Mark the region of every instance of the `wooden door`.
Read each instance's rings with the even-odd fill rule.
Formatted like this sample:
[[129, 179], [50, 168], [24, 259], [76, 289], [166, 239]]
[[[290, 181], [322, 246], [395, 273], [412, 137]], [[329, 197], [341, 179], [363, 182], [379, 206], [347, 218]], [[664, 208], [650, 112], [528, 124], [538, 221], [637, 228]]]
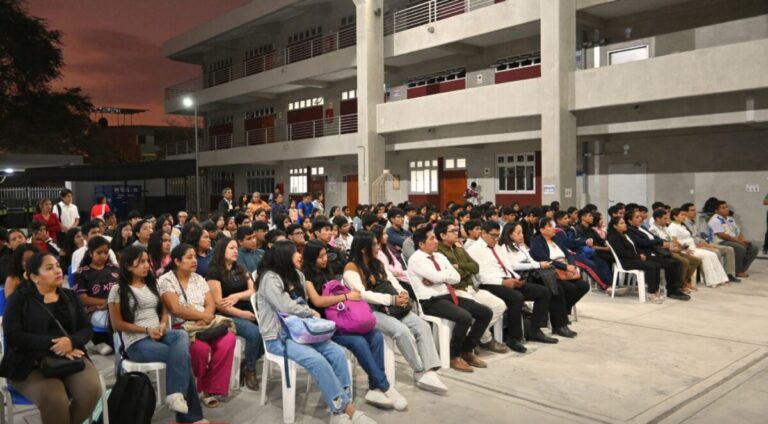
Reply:
[[446, 204], [451, 201], [460, 204], [464, 203], [463, 193], [467, 187], [467, 170], [443, 170], [442, 177], [440, 183], [440, 210], [444, 209]]
[[309, 182], [308, 186], [308, 190], [314, 199], [317, 192], [322, 192], [325, 196], [325, 176], [311, 176]]
[[346, 205], [349, 207], [351, 216], [353, 216], [359, 201], [359, 197], [358, 175], [348, 175], [345, 177], [346, 181]]

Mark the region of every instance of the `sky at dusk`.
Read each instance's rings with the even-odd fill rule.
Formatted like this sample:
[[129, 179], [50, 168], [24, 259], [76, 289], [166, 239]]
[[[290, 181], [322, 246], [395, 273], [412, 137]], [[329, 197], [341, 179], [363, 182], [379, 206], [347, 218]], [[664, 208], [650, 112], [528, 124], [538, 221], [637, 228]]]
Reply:
[[150, 110], [134, 117], [133, 124], [166, 125], [173, 115], [165, 115], [163, 108], [165, 87], [194, 78], [200, 74], [199, 66], [173, 62], [163, 56], [161, 46], [167, 40], [199, 24], [244, 4], [250, 0], [26, 0], [30, 14], [47, 20], [49, 28], [63, 31], [62, 45], [65, 64], [63, 78], [55, 83], [54, 87], [69, 87], [80, 86], [91, 98], [94, 105], [146, 109]]

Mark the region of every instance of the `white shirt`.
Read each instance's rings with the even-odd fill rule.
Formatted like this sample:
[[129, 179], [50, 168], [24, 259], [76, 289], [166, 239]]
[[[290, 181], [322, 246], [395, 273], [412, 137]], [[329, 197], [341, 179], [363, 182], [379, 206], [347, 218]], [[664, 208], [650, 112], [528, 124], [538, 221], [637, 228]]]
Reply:
[[59, 218], [63, 226], [69, 229], [73, 227], [76, 220], [79, 219], [79, 214], [77, 206], [73, 202], [67, 205], [61, 200], [54, 209], [57, 214], [60, 210]]
[[[450, 262], [443, 254], [436, 252], [433, 255], [434, 259], [438, 264], [440, 270], [437, 270], [433, 262], [429, 259], [429, 255], [422, 250], [418, 250], [409, 258], [408, 265], [408, 274], [415, 293], [418, 300], [425, 300], [435, 297], [449, 294], [446, 284], [454, 285], [459, 283], [461, 279], [460, 275]], [[424, 284], [423, 280], [427, 280], [432, 283], [431, 287]]]
[[680, 224], [672, 221], [667, 229], [670, 236], [677, 239], [678, 243], [682, 245], [686, 245], [690, 248], [695, 248], [695, 241], [693, 237], [687, 229]]
[[354, 238], [350, 233], [345, 237], [341, 234], [334, 239], [334, 245], [338, 248], [348, 252], [351, 248], [352, 243]]
[[[359, 272], [350, 270], [348, 270], [343, 273], [343, 282], [349, 289], [360, 291], [362, 297], [367, 303], [372, 304], [389, 306], [393, 304], [393, 296], [388, 294], [375, 292], [366, 290]], [[385, 267], [385, 271], [387, 275], [387, 279], [398, 292], [406, 292], [394, 276]]]
[[740, 233], [740, 229], [733, 217], [731, 216], [724, 218], [717, 214], [716, 214], [709, 220], [708, 225], [712, 238], [718, 242], [727, 241], [717, 236], [720, 233], [724, 233], [733, 237], [738, 237]]
[[[87, 251], [87, 242], [86, 245], [78, 249], [72, 254], [71, 269], [73, 273], [78, 270], [83, 259]], [[116, 255], [111, 248], [109, 251], [109, 259], [113, 264], [118, 265], [118, 260], [117, 262]]]
[[507, 256], [507, 263], [511, 264], [514, 271], [526, 271], [534, 269], [540, 269], [541, 265], [539, 261], [534, 260], [530, 255], [528, 247], [524, 244], [520, 245], [516, 245], [517, 250], [513, 250], [509, 246], [505, 246], [504, 250]]
[[[467, 249], [467, 253], [479, 264], [479, 271], [476, 277], [481, 284], [497, 285], [501, 285], [504, 279], [513, 278], [519, 278], [519, 276], [512, 268], [511, 263], [505, 263], [505, 259], [508, 258], [506, 252], [497, 244], [492, 250], [484, 240], [480, 237], [471, 247]], [[496, 256], [492, 253], [496, 251]]]
[[467, 249], [471, 246], [477, 242], [478, 241], [470, 238], [467, 238], [465, 242], [464, 240], [463, 246], [466, 250]]

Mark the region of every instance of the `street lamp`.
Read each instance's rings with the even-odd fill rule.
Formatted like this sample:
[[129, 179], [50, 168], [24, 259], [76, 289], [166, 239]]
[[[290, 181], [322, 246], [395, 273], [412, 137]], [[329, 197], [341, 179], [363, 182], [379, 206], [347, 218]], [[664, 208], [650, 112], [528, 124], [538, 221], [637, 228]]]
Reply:
[[194, 129], [195, 151], [195, 182], [196, 204], [196, 213], [200, 215], [200, 203], [199, 158], [198, 126], [197, 111], [197, 106], [194, 100], [191, 96], [186, 96], [182, 98], [183, 106], [188, 109], [193, 107], [194, 115]]

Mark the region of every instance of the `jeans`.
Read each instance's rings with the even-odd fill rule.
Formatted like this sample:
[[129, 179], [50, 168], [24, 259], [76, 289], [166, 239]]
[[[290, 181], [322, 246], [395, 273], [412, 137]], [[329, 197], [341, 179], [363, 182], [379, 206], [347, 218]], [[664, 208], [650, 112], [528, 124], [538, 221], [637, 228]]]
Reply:
[[394, 339], [400, 351], [414, 371], [419, 373], [440, 368], [440, 361], [429, 324], [412, 312], [399, 320], [382, 312], [374, 311], [376, 319], [376, 328], [384, 334]]
[[346, 355], [341, 347], [330, 341], [314, 344], [299, 344], [291, 339], [287, 339], [284, 346], [283, 341], [278, 339], [266, 340], [266, 350], [273, 354], [287, 357], [305, 368], [318, 384], [322, 394], [331, 412], [335, 414], [342, 412], [351, 401], [350, 390], [351, 380]]
[[256, 322], [237, 317], [232, 317], [235, 324], [237, 335], [245, 339], [245, 364], [247, 369], [252, 370], [256, 370], [256, 365], [257, 361], [263, 354], [263, 340]]
[[168, 330], [159, 341], [155, 341], [148, 337], [132, 344], [126, 351], [131, 361], [140, 362], [161, 362], [166, 364], [166, 385], [168, 394], [180, 393], [184, 395], [189, 409], [187, 414], [176, 413], [176, 422], [194, 422], [203, 419], [202, 407], [199, 400], [191, 366], [189, 336], [184, 330]]
[[390, 385], [385, 374], [384, 365], [384, 343], [382, 333], [375, 329], [363, 335], [351, 334], [337, 334], [333, 336], [332, 340], [338, 344], [350, 350], [368, 375], [369, 379], [369, 389], [379, 389], [385, 392], [389, 389]]

